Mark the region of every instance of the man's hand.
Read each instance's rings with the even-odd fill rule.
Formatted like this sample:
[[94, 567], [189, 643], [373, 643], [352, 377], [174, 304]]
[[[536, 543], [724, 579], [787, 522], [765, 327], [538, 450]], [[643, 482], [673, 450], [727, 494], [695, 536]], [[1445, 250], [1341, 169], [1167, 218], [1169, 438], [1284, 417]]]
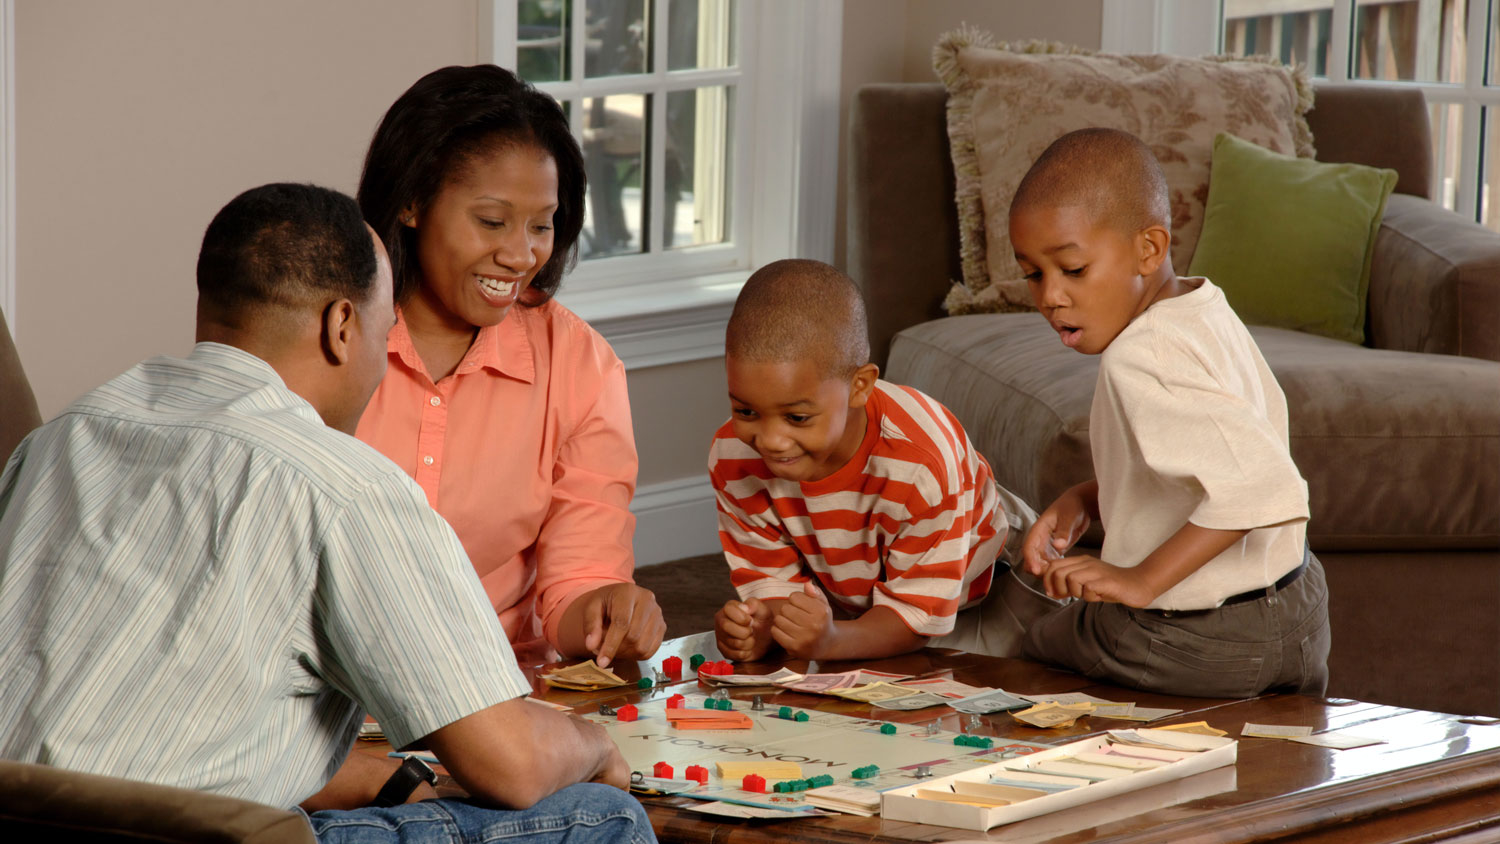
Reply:
[[583, 640], [588, 651], [594, 654], [598, 665], [606, 668], [615, 658], [644, 659], [655, 653], [662, 641], [666, 626], [660, 609], [651, 591], [630, 583], [616, 583], [597, 588], [577, 599], [581, 605]]
[[1138, 569], [1117, 567], [1092, 556], [1075, 556], [1054, 560], [1048, 565], [1042, 579], [1048, 595], [1056, 599], [1070, 597], [1087, 601], [1120, 603], [1131, 607], [1144, 608], [1159, 595]]
[[[608, 756], [598, 774], [593, 778], [593, 782], [598, 782], [628, 791], [631, 772], [629, 764], [625, 761], [618, 748], [606, 735], [606, 741], [609, 741]], [[601, 731], [605, 730], [602, 726], [594, 724]]]
[[773, 614], [770, 607], [758, 598], [751, 598], [744, 602], [733, 600], [726, 602], [715, 615], [715, 631], [718, 648], [725, 657], [737, 662], [752, 662], [758, 660], [768, 652], [772, 643], [772, 632]]
[[1075, 486], [1066, 491], [1038, 517], [1025, 538], [1022, 550], [1026, 571], [1040, 578], [1049, 570], [1049, 566], [1077, 542], [1092, 523], [1091, 514], [1097, 511], [1097, 482], [1090, 481]]
[[810, 580], [805, 583], [803, 592], [793, 594], [787, 598], [772, 622], [771, 636], [792, 657], [808, 659], [817, 658], [822, 647], [833, 627], [832, 609], [825, 594], [815, 582]]

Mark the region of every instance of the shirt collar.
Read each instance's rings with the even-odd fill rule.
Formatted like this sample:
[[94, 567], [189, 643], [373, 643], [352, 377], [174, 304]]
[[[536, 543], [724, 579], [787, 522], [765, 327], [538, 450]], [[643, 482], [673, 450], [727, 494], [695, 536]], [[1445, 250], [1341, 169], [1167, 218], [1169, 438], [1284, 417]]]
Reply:
[[221, 368], [252, 380], [285, 388], [285, 381], [271, 364], [250, 352], [238, 347], [211, 341], [198, 341], [187, 358], [191, 361]]
[[[462, 375], [480, 368], [529, 384], [535, 381], [535, 365], [530, 338], [532, 317], [523, 306], [515, 305], [510, 308], [505, 317], [498, 325], [481, 327], [477, 337], [461, 361], [455, 374]], [[396, 311], [397, 321], [388, 336], [388, 353], [395, 356], [409, 369], [427, 375], [426, 369], [416, 350], [402, 312], [398, 305]]]

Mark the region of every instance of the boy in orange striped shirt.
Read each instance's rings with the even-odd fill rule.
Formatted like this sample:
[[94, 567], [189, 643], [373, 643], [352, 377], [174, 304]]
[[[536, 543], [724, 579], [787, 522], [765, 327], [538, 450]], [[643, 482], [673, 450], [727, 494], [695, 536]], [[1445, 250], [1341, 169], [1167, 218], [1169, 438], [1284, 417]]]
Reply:
[[716, 637], [722, 654], [737, 661], [754, 661], [777, 645], [794, 657], [810, 659], [878, 658], [932, 645], [1000, 655], [1017, 654], [1026, 622], [1053, 606], [1015, 579], [1001, 554], [1016, 550], [1036, 515], [1028, 506], [995, 484], [990, 468], [948, 409], [914, 389], [881, 381], [869, 354], [863, 299], [851, 279], [831, 266], [814, 261], [786, 259], [754, 273], [738, 297], [726, 335], [726, 370], [732, 417], [716, 434], [708, 460], [719, 512], [720, 537], [738, 596], [716, 614]]

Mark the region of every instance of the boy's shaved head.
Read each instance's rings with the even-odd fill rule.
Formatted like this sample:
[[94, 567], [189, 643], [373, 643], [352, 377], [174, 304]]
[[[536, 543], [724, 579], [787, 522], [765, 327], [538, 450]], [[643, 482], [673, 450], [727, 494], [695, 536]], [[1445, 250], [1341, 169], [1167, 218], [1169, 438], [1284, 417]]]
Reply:
[[752, 275], [739, 294], [726, 331], [726, 355], [745, 361], [781, 363], [804, 360], [813, 361], [827, 377], [848, 378], [870, 360], [864, 301], [853, 280], [830, 265], [815, 260], [789, 259], [768, 264]]
[[1166, 182], [1157, 159], [1144, 143], [1132, 134], [1114, 129], [1090, 128], [1068, 133], [1054, 141], [1034, 163], [1019, 185], [1011, 204], [1011, 215], [1029, 208], [1079, 206], [1093, 209], [1098, 223], [1131, 235], [1155, 224], [1170, 228], [1170, 206]]

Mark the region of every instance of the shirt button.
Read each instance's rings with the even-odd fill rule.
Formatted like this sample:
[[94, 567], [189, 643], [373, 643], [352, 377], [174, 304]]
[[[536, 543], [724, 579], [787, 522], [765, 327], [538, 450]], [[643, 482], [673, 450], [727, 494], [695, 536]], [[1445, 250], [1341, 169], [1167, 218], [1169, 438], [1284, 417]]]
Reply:
[[433, 456], [429, 455], [423, 458], [423, 464], [430, 466], [435, 462]]
[[432, 396], [430, 399], [430, 404], [435, 407], [441, 405], [441, 401], [440, 397], [436, 396]]

